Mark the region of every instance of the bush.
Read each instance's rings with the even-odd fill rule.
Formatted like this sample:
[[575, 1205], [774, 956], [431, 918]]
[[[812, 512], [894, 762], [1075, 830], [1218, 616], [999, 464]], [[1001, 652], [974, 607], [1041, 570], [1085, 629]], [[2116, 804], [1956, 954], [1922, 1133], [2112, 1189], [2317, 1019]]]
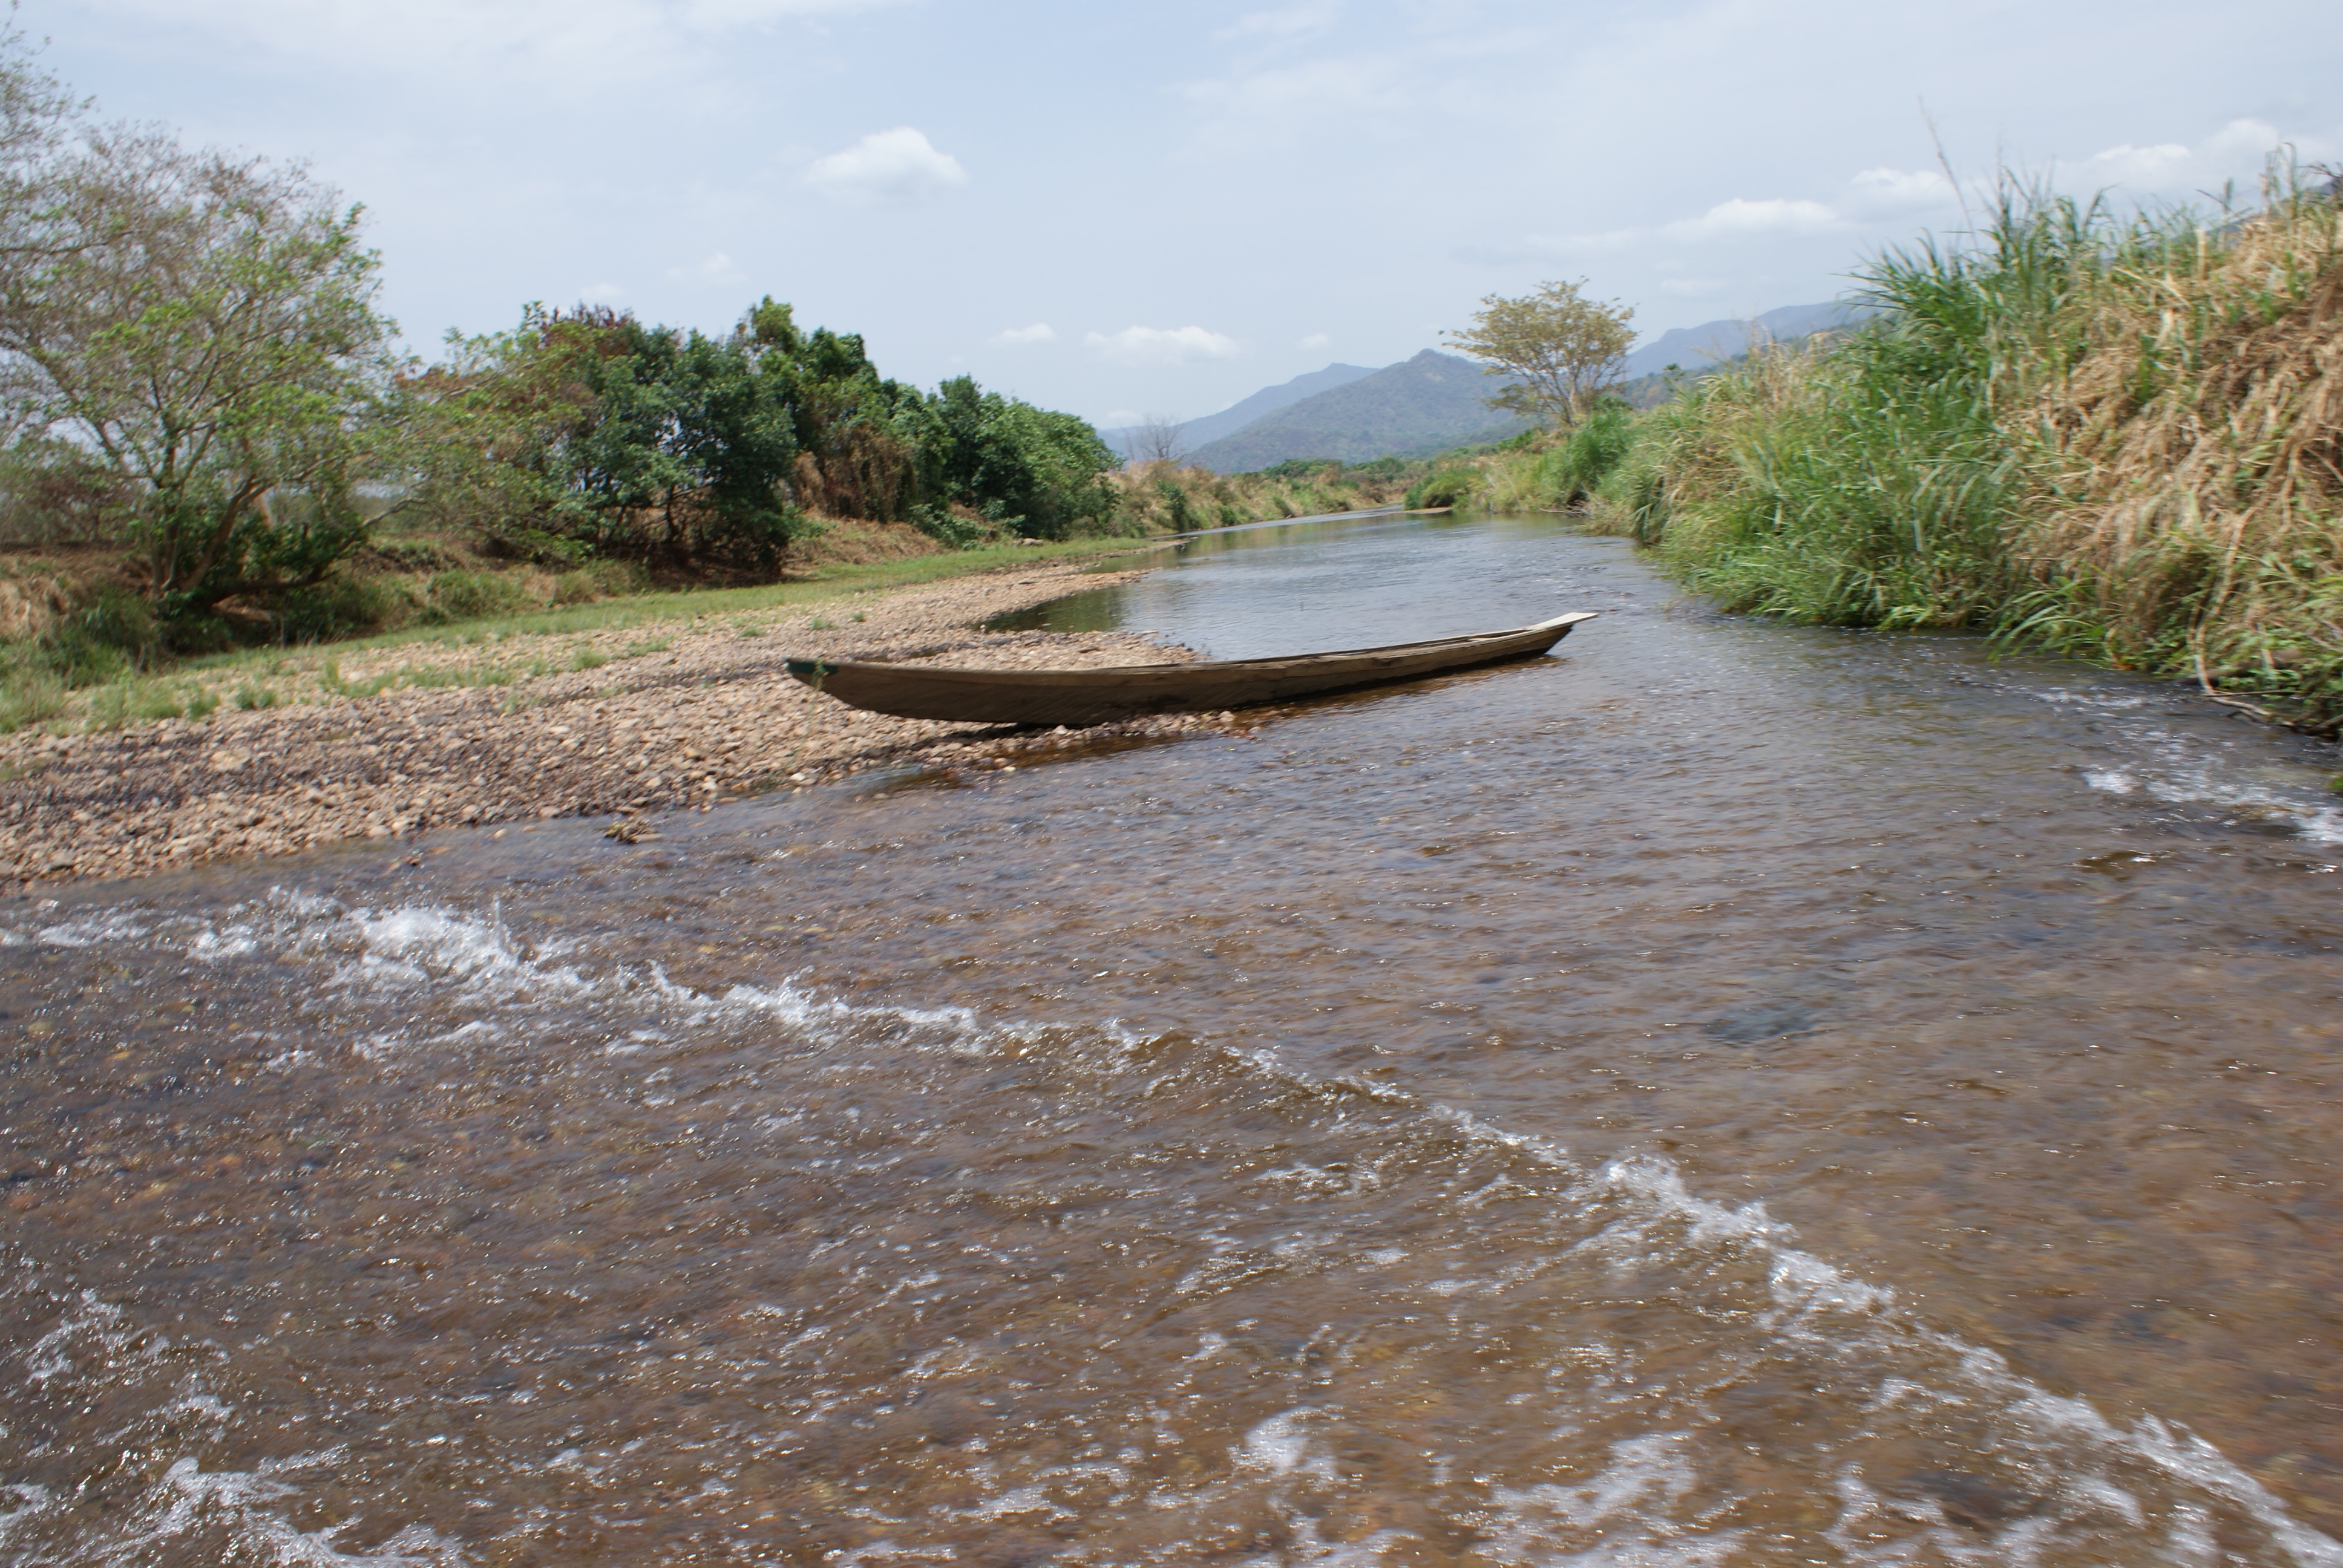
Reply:
[[429, 579], [420, 618], [427, 624], [445, 624], [451, 621], [515, 614], [539, 608], [538, 601], [514, 575], [474, 570], [454, 570], [438, 573]]
[[1001, 530], [997, 522], [968, 508], [922, 502], [913, 508], [910, 521], [921, 532], [953, 549], [971, 549], [993, 540]]
[[152, 610], [141, 598], [117, 588], [107, 588], [59, 618], [40, 639], [39, 655], [43, 662], [71, 689], [103, 684], [133, 668], [147, 666], [162, 649], [162, 638]]
[[391, 578], [337, 575], [314, 587], [288, 596], [277, 613], [277, 629], [283, 641], [309, 643], [395, 628], [414, 615], [415, 602], [403, 584]]
[[1463, 503], [1478, 491], [1482, 482], [1481, 476], [1473, 469], [1450, 469], [1433, 474], [1419, 481], [1407, 492], [1404, 506], [1414, 509], [1453, 507]]
[[555, 607], [580, 604], [645, 591], [650, 584], [649, 573], [638, 562], [620, 560], [599, 560], [562, 573], [555, 578], [551, 602]]
[[66, 685], [55, 672], [30, 660], [20, 660], [0, 678], [0, 735], [55, 717], [66, 704]]
[[1553, 505], [1566, 508], [1584, 503], [1624, 460], [1634, 443], [1634, 411], [1624, 400], [1607, 397], [1599, 399], [1587, 417], [1561, 445], [1540, 460], [1537, 477], [1538, 487]]

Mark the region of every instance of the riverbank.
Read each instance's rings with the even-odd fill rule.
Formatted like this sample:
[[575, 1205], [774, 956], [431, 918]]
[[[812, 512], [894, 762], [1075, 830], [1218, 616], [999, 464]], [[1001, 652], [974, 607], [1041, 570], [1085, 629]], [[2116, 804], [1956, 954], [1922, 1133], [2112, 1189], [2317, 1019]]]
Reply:
[[1473, 461], [1475, 497], [1496, 508], [1589, 507], [1593, 525], [1651, 546], [1676, 578], [1726, 608], [1806, 624], [1972, 629], [2107, 666], [2193, 680], [2227, 705], [2331, 739], [2343, 730], [2343, 197], [2278, 170], [2258, 214], [2121, 214], [2008, 181], [1974, 236], [1885, 253], [1857, 271], [1858, 297], [1881, 311], [1863, 331], [1757, 354], [1686, 385], [1674, 401], [1641, 415], [1612, 404], [1565, 438]]
[[[1195, 657], [1134, 633], [983, 633], [981, 621], [1084, 588], [1131, 580], [1146, 569], [1103, 573], [1061, 562], [857, 597], [851, 602], [706, 613], [648, 628], [630, 619], [598, 629], [509, 632], [486, 644], [459, 638], [351, 649], [307, 678], [331, 683], [300, 701], [272, 686], [270, 704], [70, 735], [24, 730], [0, 739], [0, 886], [137, 876], [233, 858], [285, 855], [349, 839], [399, 840], [458, 824], [493, 832], [538, 819], [702, 808], [777, 789], [798, 789], [885, 767], [1006, 768], [1016, 756], [1062, 739], [866, 714], [814, 693], [786, 676], [784, 657], [949, 657], [960, 664], [1096, 666]], [[1218, 722], [1182, 715], [1082, 733], [1172, 733]], [[488, 665], [536, 673], [501, 684], [482, 678]]]

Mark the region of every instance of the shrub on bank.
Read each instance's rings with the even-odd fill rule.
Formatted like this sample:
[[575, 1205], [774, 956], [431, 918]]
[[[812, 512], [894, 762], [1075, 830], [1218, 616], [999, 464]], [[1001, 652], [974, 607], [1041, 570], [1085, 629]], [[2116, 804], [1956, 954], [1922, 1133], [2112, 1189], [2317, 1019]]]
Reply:
[[1252, 521], [1320, 515], [1400, 504], [1429, 466], [1422, 460], [1388, 457], [1355, 465], [1331, 459], [1295, 458], [1254, 473], [1222, 475], [1167, 461], [1134, 463], [1109, 477], [1116, 492], [1117, 533], [1182, 532], [1240, 525]]
[[1411, 508], [1428, 508], [1453, 507], [1470, 498], [1481, 487], [1482, 477], [1477, 471], [1468, 468], [1451, 468], [1430, 475], [1420, 480], [1405, 493], [1404, 504]]
[[2240, 220], [2176, 212], [2130, 216], [2008, 182], [1976, 243], [1890, 252], [1863, 273], [1865, 297], [1885, 314], [1840, 344], [1756, 356], [1644, 417], [1599, 494], [1610, 525], [1661, 549], [1685, 579], [1735, 608], [1825, 624], [1977, 628], [2123, 667], [2199, 678], [2209, 689], [2252, 695], [2306, 728], [2331, 732], [2343, 721], [2343, 211], [2333, 186], [2309, 189], [2281, 177], [2263, 210]]

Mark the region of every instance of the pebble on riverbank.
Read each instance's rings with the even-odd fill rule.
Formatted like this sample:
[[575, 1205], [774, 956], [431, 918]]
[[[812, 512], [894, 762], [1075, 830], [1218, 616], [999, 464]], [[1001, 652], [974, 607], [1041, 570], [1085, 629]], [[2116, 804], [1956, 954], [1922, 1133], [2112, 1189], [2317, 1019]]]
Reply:
[[[72, 736], [24, 731], [0, 739], [0, 882], [13, 892], [35, 883], [130, 877], [239, 857], [283, 855], [347, 839], [399, 839], [436, 828], [678, 809], [836, 780], [879, 767], [1000, 768], [1007, 757], [1114, 737], [1228, 728], [1230, 715], [1171, 716], [1048, 736], [871, 715], [815, 693], [786, 676], [784, 657], [927, 657], [990, 667], [1097, 666], [1196, 658], [1132, 633], [986, 633], [973, 628], [991, 616], [1141, 575], [1086, 573], [1071, 566], [956, 579], [855, 600], [860, 619], [830, 627], [831, 606], [674, 622], [656, 651], [538, 676], [515, 685], [418, 687]], [[342, 678], [362, 678], [367, 664], [459, 668], [478, 658], [477, 649], [408, 645], [347, 658]], [[544, 654], [573, 655], [577, 635], [543, 635]], [[500, 658], [528, 659], [530, 637], [499, 644]], [[598, 636], [640, 646], [641, 627]]]

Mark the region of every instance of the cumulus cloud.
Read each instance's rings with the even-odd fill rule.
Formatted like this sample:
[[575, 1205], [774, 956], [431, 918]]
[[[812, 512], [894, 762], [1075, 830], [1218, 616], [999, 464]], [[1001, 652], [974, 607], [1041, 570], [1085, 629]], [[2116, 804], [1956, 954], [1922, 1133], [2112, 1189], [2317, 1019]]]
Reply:
[[1861, 171], [1849, 183], [1849, 193], [1844, 206], [1852, 212], [1869, 216], [1898, 216], [1932, 211], [1956, 205], [1960, 194], [1944, 174], [1936, 170], [1909, 171], [1884, 166]]
[[1193, 325], [1168, 329], [1132, 326], [1111, 335], [1092, 331], [1086, 335], [1086, 343], [1109, 359], [1126, 364], [1176, 365], [1192, 360], [1231, 357], [1240, 352], [1237, 341], [1222, 334]]
[[831, 199], [852, 206], [910, 202], [937, 196], [969, 184], [969, 176], [958, 159], [934, 147], [923, 132], [909, 126], [867, 135], [849, 147], [814, 161], [806, 171], [806, 182]]
[[2107, 147], [2082, 161], [2071, 184], [2091, 187], [2114, 186], [2142, 195], [2151, 194], [2186, 199], [2231, 183], [2250, 193], [2270, 156], [2290, 155], [2305, 163], [2328, 163], [2343, 151], [2343, 136], [2286, 133], [2268, 122], [2250, 118], [2234, 120], [2193, 145], [2168, 142], [2142, 146], [2126, 143]]
[[1697, 241], [1765, 234], [1809, 234], [1836, 226], [1841, 220], [1832, 207], [1814, 200], [1777, 198], [1753, 200], [1735, 198], [1714, 206], [1698, 216], [1662, 226], [1661, 234], [1669, 238]]
[[1654, 226], [1622, 228], [1575, 236], [1533, 236], [1525, 244], [1531, 255], [1560, 256], [1622, 250], [1654, 240], [1682, 244], [1697, 244], [1771, 235], [1810, 235], [1840, 226], [1843, 220], [1829, 205], [1807, 199], [1782, 198], [1749, 199], [1737, 197], [1715, 205], [1697, 216]]
[[1006, 329], [993, 336], [988, 342], [991, 347], [1021, 347], [1054, 341], [1057, 336], [1052, 327], [1046, 322], [1038, 322], [1026, 327]]

